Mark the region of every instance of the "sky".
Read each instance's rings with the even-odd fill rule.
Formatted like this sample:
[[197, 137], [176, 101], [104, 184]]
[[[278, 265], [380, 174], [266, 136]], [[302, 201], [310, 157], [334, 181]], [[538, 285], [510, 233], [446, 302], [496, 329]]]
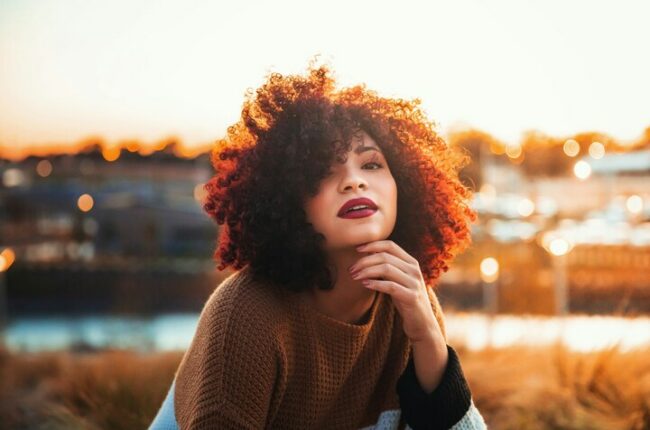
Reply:
[[538, 130], [557, 137], [585, 131], [600, 131], [622, 141], [637, 139], [650, 124], [650, 24], [650, 1], [513, 0], [395, 1], [247, 1], [1, 0], [0, 5], [0, 147], [22, 149], [48, 144], [63, 145], [95, 135], [110, 141], [133, 139], [152, 142], [174, 134], [188, 145], [203, 145], [223, 136], [227, 127], [238, 120], [246, 88], [258, 88], [270, 72], [303, 73], [315, 54], [331, 65], [340, 86], [364, 83], [384, 96], [422, 100], [422, 107], [443, 133], [459, 127], [475, 127], [509, 143], [516, 143], [526, 130]]

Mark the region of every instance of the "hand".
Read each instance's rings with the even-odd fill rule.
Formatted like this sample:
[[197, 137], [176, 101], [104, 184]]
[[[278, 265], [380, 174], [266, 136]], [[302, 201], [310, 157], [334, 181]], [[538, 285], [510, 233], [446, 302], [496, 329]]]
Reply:
[[440, 326], [435, 316], [423, 277], [417, 260], [391, 240], [379, 240], [357, 247], [357, 251], [371, 253], [359, 259], [350, 269], [351, 276], [356, 280], [362, 280], [362, 284], [367, 287], [390, 295], [395, 306], [402, 318], [405, 333], [413, 344], [430, 341], [437, 336], [443, 337]]

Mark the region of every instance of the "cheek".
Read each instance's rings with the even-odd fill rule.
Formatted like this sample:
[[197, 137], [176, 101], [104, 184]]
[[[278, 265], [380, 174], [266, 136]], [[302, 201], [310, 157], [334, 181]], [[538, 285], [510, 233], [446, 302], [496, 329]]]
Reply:
[[332, 205], [335, 204], [336, 192], [328, 182], [327, 180], [323, 180], [318, 189], [318, 193], [307, 200], [304, 205], [305, 210], [308, 219], [312, 224], [317, 225], [322, 224], [323, 220], [331, 216], [332, 209]]
[[397, 202], [397, 186], [395, 181], [392, 176], [388, 176], [382, 185], [382, 189], [384, 190], [386, 200], [390, 202], [395, 206]]
[[307, 216], [307, 220], [314, 225], [319, 225], [322, 223], [322, 219], [326, 216], [328, 207], [327, 200], [321, 195], [311, 199], [305, 205], [305, 211]]

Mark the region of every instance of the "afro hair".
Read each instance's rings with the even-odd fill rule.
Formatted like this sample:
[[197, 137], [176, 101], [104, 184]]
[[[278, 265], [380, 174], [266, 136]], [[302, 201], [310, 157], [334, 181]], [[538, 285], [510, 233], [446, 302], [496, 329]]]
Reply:
[[478, 216], [468, 205], [472, 191], [460, 182], [457, 172], [469, 162], [468, 154], [450, 146], [436, 133], [434, 125], [419, 107], [420, 99], [407, 100], [382, 97], [362, 84], [337, 90], [330, 68], [325, 65], [316, 66], [311, 62], [304, 76], [269, 73], [264, 84], [254, 92], [250, 88], [246, 93], [240, 119], [228, 128], [226, 136], [216, 142], [211, 158], [216, 173], [205, 186], [207, 194], [203, 209], [221, 226], [214, 256], [220, 271], [229, 266], [239, 270], [248, 264], [253, 273], [282, 288], [297, 292], [316, 286], [322, 289], [332, 288], [334, 276], [326, 266], [326, 257], [321, 247], [324, 238], [307, 220], [303, 204], [305, 198], [316, 194], [321, 180], [326, 177], [334, 161], [339, 160], [349, 150], [351, 137], [361, 129], [370, 135], [382, 149], [397, 185], [398, 203], [396, 225], [389, 238], [418, 260], [427, 285], [433, 285], [442, 273], [448, 271], [450, 261], [471, 243], [470, 225]]

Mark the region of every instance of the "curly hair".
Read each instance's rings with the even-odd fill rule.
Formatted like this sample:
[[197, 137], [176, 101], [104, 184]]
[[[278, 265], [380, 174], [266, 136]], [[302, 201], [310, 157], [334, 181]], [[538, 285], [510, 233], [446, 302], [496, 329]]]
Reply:
[[320, 245], [325, 239], [307, 220], [303, 204], [306, 198], [316, 195], [321, 180], [326, 177], [335, 159], [341, 163], [351, 144], [351, 137], [362, 129], [375, 140], [385, 156], [397, 185], [398, 194], [397, 221], [389, 238], [418, 260], [427, 285], [434, 284], [453, 258], [471, 243], [470, 225], [478, 216], [468, 205], [472, 192], [459, 181], [458, 172], [469, 160], [468, 153], [450, 147], [434, 130], [434, 125], [419, 108], [420, 98], [411, 101], [381, 97], [363, 84], [337, 90], [329, 66], [310, 63], [305, 76], [269, 73], [264, 84], [253, 93], [252, 88], [247, 90], [239, 121], [229, 127], [226, 136], [216, 142], [210, 158], [217, 174], [205, 185], [207, 195], [203, 208], [221, 227], [214, 257], [220, 271], [229, 266], [239, 269], [248, 264], [254, 275], [260, 276], [280, 288], [299, 291], [315, 286], [325, 290], [333, 287], [333, 276], [326, 264], [326, 257]]

